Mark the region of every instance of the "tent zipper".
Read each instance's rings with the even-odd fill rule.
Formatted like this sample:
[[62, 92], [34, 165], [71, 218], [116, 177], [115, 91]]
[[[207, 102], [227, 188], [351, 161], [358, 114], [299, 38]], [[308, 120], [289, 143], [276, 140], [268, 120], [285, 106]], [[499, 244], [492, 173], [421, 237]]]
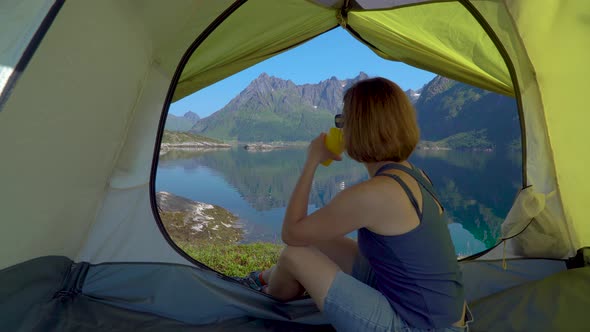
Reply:
[[86, 262], [81, 262], [72, 264], [69, 271], [65, 276], [60, 289], [54, 294], [53, 298], [58, 299], [63, 302], [67, 301], [73, 298], [78, 295], [82, 291], [82, 287], [90, 266], [90, 264]]

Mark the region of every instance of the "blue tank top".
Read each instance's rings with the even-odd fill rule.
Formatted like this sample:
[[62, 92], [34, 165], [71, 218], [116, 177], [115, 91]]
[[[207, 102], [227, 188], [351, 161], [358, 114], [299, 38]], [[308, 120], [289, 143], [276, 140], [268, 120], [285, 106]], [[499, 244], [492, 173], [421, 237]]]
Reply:
[[[420, 223], [416, 228], [404, 234], [392, 236], [379, 235], [365, 228], [358, 229], [358, 243], [360, 252], [368, 261], [375, 273], [375, 287], [386, 297], [394, 310], [411, 325], [418, 328], [436, 328], [449, 327], [460, 319], [463, 311], [464, 295], [462, 277], [457, 258], [444, 215], [439, 214], [436, 195], [433, 187], [417, 169], [411, 169], [399, 164], [387, 164], [377, 171], [376, 176], [387, 176], [397, 181], [406, 192], [419, 217]], [[406, 184], [397, 175], [381, 173], [393, 169], [399, 169], [409, 174], [418, 182], [423, 198], [422, 212], [420, 211], [416, 199]]]

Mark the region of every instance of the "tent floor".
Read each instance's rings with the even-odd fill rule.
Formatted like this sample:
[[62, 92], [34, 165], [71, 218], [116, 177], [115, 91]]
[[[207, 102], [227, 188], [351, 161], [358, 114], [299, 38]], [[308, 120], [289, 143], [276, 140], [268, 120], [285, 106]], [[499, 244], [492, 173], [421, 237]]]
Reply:
[[475, 319], [471, 330], [475, 332], [484, 331], [490, 332], [499, 331], [505, 332], [512, 331], [590, 331], [590, 324], [588, 320], [588, 310], [590, 304], [590, 266], [566, 270], [542, 279], [518, 285], [480, 299], [470, 303]]
[[[95, 265], [76, 263], [65, 257], [47, 256], [21, 263], [0, 271], [0, 331], [239, 331], [335, 331], [325, 320], [298, 320], [318, 313], [313, 303], [291, 304], [283, 308], [274, 304], [270, 298], [262, 297], [264, 306], [256, 303], [262, 296], [240, 285], [223, 280], [192, 267], [168, 264], [124, 263], [111, 263]], [[497, 290], [469, 301], [475, 319], [471, 331], [588, 331], [587, 310], [590, 306], [590, 266], [562, 270], [551, 273], [552, 268], [547, 270], [544, 277], [534, 280], [525, 281], [523, 268], [554, 265], [558, 267], [564, 263], [539, 260], [510, 261], [511, 270], [492, 272], [497, 263], [475, 262], [463, 267], [470, 285], [476, 278], [482, 284], [473, 284], [465, 290], [473, 296], [475, 288], [482, 289], [484, 283]], [[244, 308], [255, 312], [258, 307], [265, 316], [251, 317]], [[498, 289], [502, 284], [508, 287]], [[493, 278], [486, 281], [486, 276]]]
[[[92, 274], [93, 269], [103, 273], [105, 269], [120, 267], [121, 264], [94, 266], [79, 279], [71, 277], [76, 274], [76, 268], [80, 264], [74, 264], [69, 258], [57, 256], [47, 256], [34, 259], [0, 270], [0, 331], [149, 331], [233, 331], [334, 331], [331, 325], [317, 325], [244, 316], [206, 324], [184, 322], [157, 314], [158, 310], [173, 310], [176, 303], [189, 306], [188, 311], [194, 312], [192, 316], [198, 317], [198, 310], [195, 304], [212, 303], [213, 299], [203, 302], [203, 296], [191, 296], [196, 300], [190, 303], [184, 303], [177, 296], [173, 296], [172, 300], [150, 312], [129, 309], [104, 302], [110, 298], [108, 294], [101, 298], [94, 293], [87, 293], [82, 290], [85, 279]], [[144, 288], [140, 286], [133, 290], [135, 296], [128, 299], [130, 304], [153, 304], [158, 301], [156, 293], [139, 295], [142, 291], [153, 292], [158, 286], [153, 285]], [[166, 275], [174, 275], [175, 265], [166, 265], [164, 270], [156, 278], [164, 281]], [[182, 275], [194, 276], [199, 270], [184, 266]], [[137, 279], [120, 272], [114, 275], [114, 279], [120, 277], [132, 279], [132, 285], [138, 286]], [[129, 266], [129, 270], [138, 270], [143, 264]], [[140, 279], [155, 272], [149, 270]], [[149, 264], [148, 267], [158, 267], [158, 264]], [[228, 284], [221, 280], [217, 282]]]
[[229, 331], [310, 331], [335, 331], [331, 326], [317, 326], [269, 320], [257, 319], [247, 317], [229, 320], [217, 324], [203, 325], [192, 325], [151, 314], [132, 311], [101, 303], [84, 296], [79, 296], [64, 302], [57, 300], [40, 306], [33, 317], [27, 317], [15, 331], [121, 331], [172, 332]]

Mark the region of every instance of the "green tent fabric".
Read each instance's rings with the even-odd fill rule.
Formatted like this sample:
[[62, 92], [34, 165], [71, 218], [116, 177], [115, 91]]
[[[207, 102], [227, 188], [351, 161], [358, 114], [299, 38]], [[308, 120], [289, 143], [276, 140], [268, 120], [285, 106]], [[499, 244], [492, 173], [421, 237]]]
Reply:
[[[109, 0], [90, 2], [5, 0], [0, 5], [0, 148], [2, 152], [0, 198], [1, 223], [0, 240], [0, 309], [0, 330], [52, 329], [74, 330], [82, 325], [85, 307], [88, 323], [98, 330], [101, 315], [116, 325], [126, 319], [144, 329], [159, 327], [150, 317], [166, 317], [165, 329], [173, 328], [176, 321], [189, 326], [229, 323], [223, 328], [242, 326], [271, 329], [273, 324], [294, 324], [289, 329], [330, 329], [310, 301], [283, 304], [245, 288], [182, 254], [160, 231], [153, 189], [162, 124], [171, 101], [177, 100], [332, 29], [344, 29], [382, 58], [399, 61], [464, 82], [517, 98], [523, 132], [523, 187], [504, 223], [499, 246], [462, 263], [470, 294], [479, 308], [505, 303], [541, 311], [556, 322], [567, 320], [578, 328], [582, 317], [542, 304], [549, 288], [573, 277], [572, 286], [587, 277], [565, 261], [579, 253], [575, 266], [585, 265], [583, 248], [590, 246], [590, 211], [585, 200], [590, 196], [590, 181], [584, 171], [590, 160], [582, 145], [590, 139], [590, 132], [584, 128], [589, 116], [584, 110], [590, 53], [590, 2], [543, 0], [530, 1], [486, 0], [429, 1], [421, 0], [305, 0], [129, 1]], [[486, 316], [473, 326], [475, 330], [493, 330], [500, 311], [478, 309], [478, 315]], [[179, 289], [193, 296], [182, 303], [204, 309], [194, 314], [169, 300]], [[588, 304], [572, 293], [559, 300], [561, 304]], [[519, 310], [509, 317], [527, 323], [533, 311]], [[45, 271], [48, 278], [29, 278]], [[153, 278], [173, 275], [179, 279]], [[38, 315], [25, 311], [33, 306]], [[213, 299], [208, 306], [203, 296]], [[509, 325], [508, 329], [530, 325]]]
[[496, 92], [510, 95], [514, 94], [510, 75], [502, 57], [489, 37], [483, 29], [474, 29], [478, 24], [474, 17], [459, 2], [442, 2], [425, 5], [382, 11], [351, 11], [348, 16], [348, 24], [364, 40], [374, 46], [376, 52], [384, 58], [404, 62], [417, 67], [436, 72], [444, 71], [443, 75]]
[[[274, 1], [255, 1], [244, 5], [239, 8], [218, 27], [197, 49], [185, 67], [174, 94], [176, 100], [218, 81], [230, 75], [289, 49], [326, 31], [337, 26], [337, 21], [333, 10], [326, 9], [305, 1], [296, 1], [289, 0], [280, 2]], [[265, 12], [273, 13], [253, 22], [252, 18]], [[249, 29], [235, 29], [244, 26], [252, 27]]]
[[[303, 1], [294, 0], [276, 1], [267, 0], [248, 3], [238, 9], [198, 47], [184, 68], [174, 95], [175, 101], [251, 65], [296, 45], [329, 29], [348, 24], [348, 29], [357, 32], [364, 41], [369, 43], [380, 56], [393, 60], [401, 61], [494, 91], [509, 95], [513, 95], [512, 82], [504, 61], [485, 31], [481, 29], [471, 13], [460, 2], [443, 2], [379, 11], [368, 11], [352, 10], [344, 18], [338, 10], [331, 10]], [[252, 22], [252, 17], [262, 12], [273, 12], [262, 21]], [[249, 29], [234, 30], [234, 26], [253, 26]]]

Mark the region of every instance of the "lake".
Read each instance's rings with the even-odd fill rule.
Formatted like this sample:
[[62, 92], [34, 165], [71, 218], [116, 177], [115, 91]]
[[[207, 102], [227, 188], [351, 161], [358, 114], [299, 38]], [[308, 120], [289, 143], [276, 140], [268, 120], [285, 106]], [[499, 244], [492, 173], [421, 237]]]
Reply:
[[[220, 206], [237, 215], [245, 232], [244, 243], [259, 241], [280, 242], [280, 231], [286, 205], [302, 168], [306, 152], [306, 148], [293, 148], [263, 152], [250, 152], [237, 147], [232, 149], [205, 151], [171, 151], [160, 157], [156, 179], [156, 191], [165, 191], [194, 200]], [[447, 213], [451, 235], [458, 255], [463, 256], [479, 252], [494, 245], [500, 234], [500, 226], [508, 212], [522, 183], [520, 155], [503, 152], [476, 152], [417, 150], [410, 159], [413, 164], [425, 170], [433, 182]], [[328, 167], [319, 166], [315, 177], [310, 198], [310, 213], [326, 204], [338, 192], [368, 178], [367, 170], [360, 164], [346, 157], [342, 161], [333, 163]]]

